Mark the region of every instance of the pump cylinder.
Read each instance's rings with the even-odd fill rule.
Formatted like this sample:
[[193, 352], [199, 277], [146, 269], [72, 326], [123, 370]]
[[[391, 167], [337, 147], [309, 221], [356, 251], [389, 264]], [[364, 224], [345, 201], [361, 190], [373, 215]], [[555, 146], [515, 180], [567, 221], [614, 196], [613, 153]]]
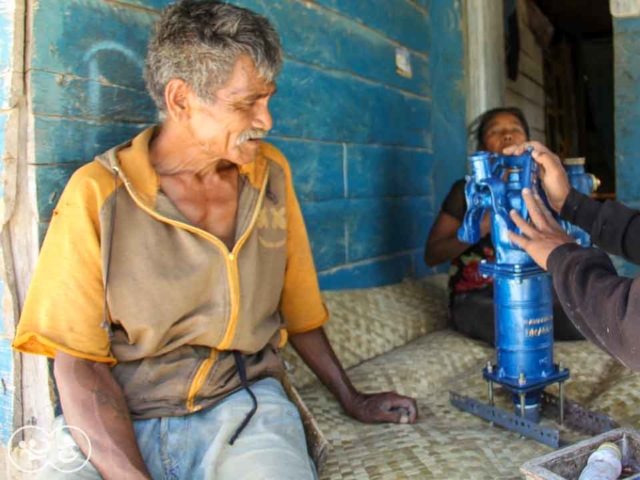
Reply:
[[497, 360], [500, 370], [499, 375], [509, 383], [522, 384], [522, 379], [526, 385], [543, 381], [554, 372], [553, 355], [553, 305], [551, 276], [541, 271], [537, 274], [523, 278], [517, 274], [497, 274], [494, 281], [495, 316]]

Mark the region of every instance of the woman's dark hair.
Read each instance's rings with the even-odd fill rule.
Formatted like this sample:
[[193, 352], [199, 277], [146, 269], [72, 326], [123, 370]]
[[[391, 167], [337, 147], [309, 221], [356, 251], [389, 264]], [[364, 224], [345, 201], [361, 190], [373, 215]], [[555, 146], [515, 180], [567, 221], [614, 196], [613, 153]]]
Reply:
[[508, 114], [517, 118], [521, 124], [528, 140], [530, 137], [530, 130], [529, 125], [522, 111], [516, 107], [499, 107], [486, 111], [475, 119], [471, 124], [469, 128], [469, 137], [476, 139], [476, 149], [480, 150], [484, 148], [484, 137], [487, 132], [487, 129], [490, 123], [497, 115]]

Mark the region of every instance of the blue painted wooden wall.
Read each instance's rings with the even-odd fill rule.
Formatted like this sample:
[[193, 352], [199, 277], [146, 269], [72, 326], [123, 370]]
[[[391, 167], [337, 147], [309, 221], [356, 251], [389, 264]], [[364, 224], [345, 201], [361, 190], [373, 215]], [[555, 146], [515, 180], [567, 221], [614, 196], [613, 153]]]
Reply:
[[[4, 280], [0, 277], [0, 446], [7, 444], [13, 432], [14, 422], [15, 383], [14, 354], [11, 348], [13, 316], [4, 310], [5, 296], [9, 296]], [[0, 168], [0, 204], [5, 205], [5, 156], [7, 152], [7, 142], [5, 137], [10, 116], [14, 110], [13, 99], [11, 93], [11, 85], [14, 68], [12, 64], [14, 41], [13, 11], [9, 4], [6, 8], [0, 8]], [[0, 217], [4, 217], [4, 209]]]
[[[271, 139], [289, 158], [323, 288], [357, 288], [396, 282], [406, 277], [430, 274], [422, 262], [423, 247], [435, 213], [450, 184], [464, 173], [465, 155], [462, 24], [460, 0], [238, 0], [231, 2], [261, 12], [271, 20], [282, 37], [286, 58], [273, 106], [275, 125]], [[71, 173], [97, 153], [131, 137], [155, 119], [155, 109], [145, 93], [142, 78], [142, 64], [150, 27], [167, 0], [121, 0], [115, 4], [98, 0], [61, 0], [39, 3], [33, 14], [33, 52], [30, 75], [35, 132], [39, 221], [43, 234], [61, 191]], [[413, 79], [396, 74], [395, 52], [401, 45], [410, 51]]]
[[[633, 208], [640, 209], [640, 17], [632, 18], [614, 18], [614, 62], [615, 114], [616, 171], [616, 193], [619, 200]], [[632, 276], [640, 271], [639, 267], [617, 260], [616, 266], [621, 274]]]

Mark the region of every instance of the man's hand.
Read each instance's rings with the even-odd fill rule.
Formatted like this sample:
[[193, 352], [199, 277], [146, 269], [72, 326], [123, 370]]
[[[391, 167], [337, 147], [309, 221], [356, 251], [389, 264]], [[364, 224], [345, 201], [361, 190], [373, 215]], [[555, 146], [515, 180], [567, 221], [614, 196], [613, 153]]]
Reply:
[[502, 152], [507, 155], [522, 155], [528, 146], [533, 147], [532, 157], [540, 166], [539, 177], [548, 199], [551, 206], [556, 212], [560, 212], [571, 189], [566, 172], [558, 156], [552, 152], [545, 146], [538, 142], [531, 141], [523, 144], [510, 146]]
[[367, 423], [414, 423], [418, 416], [416, 400], [391, 392], [372, 394], [365, 394], [360, 392], [353, 386], [331, 346], [323, 328], [319, 328], [291, 336], [290, 341], [295, 350], [326, 387], [331, 391], [347, 414], [360, 421]]
[[574, 239], [569, 236], [559, 225], [545, 206], [542, 200], [537, 194], [533, 195], [530, 189], [523, 189], [522, 194], [533, 224], [527, 223], [514, 209], [510, 213], [511, 218], [520, 229], [524, 235], [518, 235], [513, 232], [509, 232], [509, 239], [519, 246], [529, 254], [538, 265], [546, 270], [548, 258], [554, 249], [566, 243], [575, 243]]
[[415, 399], [403, 396], [393, 392], [389, 392], [373, 394], [365, 394], [357, 392], [349, 402], [344, 404], [343, 407], [350, 416], [364, 423], [400, 423], [402, 424], [413, 423], [417, 420], [417, 405]]

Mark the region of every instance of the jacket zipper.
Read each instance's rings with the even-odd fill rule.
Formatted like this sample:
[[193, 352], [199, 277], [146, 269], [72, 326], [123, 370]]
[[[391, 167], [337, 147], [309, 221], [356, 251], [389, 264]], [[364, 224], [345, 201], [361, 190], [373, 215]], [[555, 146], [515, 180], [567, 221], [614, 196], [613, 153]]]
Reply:
[[[205, 231], [185, 223], [166, 218], [144, 205], [134, 192], [128, 179], [122, 179], [128, 192], [138, 207], [159, 221], [181, 228], [204, 238], [217, 246], [223, 251], [229, 280], [230, 312], [228, 325], [222, 340], [217, 348], [212, 348], [209, 358], [202, 361], [190, 386], [186, 402], [189, 413], [200, 410], [195, 404], [195, 397], [203, 385], [210, 370], [218, 355], [218, 351], [227, 349], [231, 345], [237, 325], [239, 310], [239, 277], [237, 263], [237, 257], [238, 253], [248, 238], [254, 226], [262, 206], [269, 178], [269, 169], [267, 169], [263, 183], [252, 218], [248, 227], [231, 251], [227, 247], [223, 242], [213, 235]], [[118, 172], [119, 168], [112, 160], [111, 165]]]

